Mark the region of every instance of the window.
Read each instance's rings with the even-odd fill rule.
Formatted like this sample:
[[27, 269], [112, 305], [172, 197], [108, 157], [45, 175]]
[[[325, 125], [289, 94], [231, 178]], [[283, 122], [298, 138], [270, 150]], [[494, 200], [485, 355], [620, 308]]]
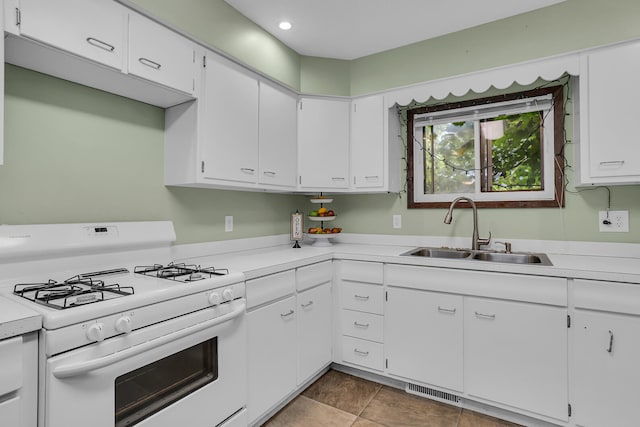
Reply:
[[407, 111], [407, 142], [409, 207], [445, 207], [456, 197], [463, 195], [473, 198], [480, 207], [558, 207], [564, 204], [562, 181], [564, 134], [563, 88], [557, 86], [512, 94], [443, 105], [412, 108]]

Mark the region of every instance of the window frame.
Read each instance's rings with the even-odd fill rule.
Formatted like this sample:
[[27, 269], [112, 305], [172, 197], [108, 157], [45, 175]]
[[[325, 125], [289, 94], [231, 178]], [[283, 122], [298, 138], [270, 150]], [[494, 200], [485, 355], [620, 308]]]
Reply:
[[[559, 85], [494, 96], [437, 105], [425, 106], [407, 109], [406, 133], [407, 137], [407, 172], [408, 208], [447, 208], [452, 200], [458, 196], [465, 196], [473, 198], [479, 208], [519, 208], [564, 207], [564, 140], [565, 132], [564, 89], [563, 85]], [[423, 173], [416, 179], [414, 175], [414, 167], [416, 163], [414, 156], [414, 117], [425, 114], [505, 102], [528, 98], [542, 97], [551, 94], [553, 113], [552, 117], [553, 127], [552, 132], [546, 133], [553, 135], [553, 178], [550, 183], [545, 180], [545, 187], [549, 185], [553, 186], [550, 193], [553, 197], [543, 198], [496, 200], [487, 200], [477, 196], [496, 194], [491, 192], [481, 193], [458, 193], [442, 194], [449, 200], [443, 201], [441, 196], [438, 201], [415, 201], [415, 183], [425, 177]], [[542, 174], [549, 165], [543, 156], [543, 161], [541, 166]], [[522, 191], [514, 191], [501, 194], [511, 193], [515, 195]], [[549, 141], [545, 140], [543, 144], [548, 148]], [[542, 196], [543, 192], [530, 192], [537, 193]]]

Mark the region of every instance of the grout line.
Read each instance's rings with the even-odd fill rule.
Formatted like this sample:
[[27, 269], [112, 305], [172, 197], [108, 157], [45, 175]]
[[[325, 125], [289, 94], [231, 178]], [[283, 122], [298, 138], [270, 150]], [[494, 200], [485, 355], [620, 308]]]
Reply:
[[375, 392], [357, 415], [357, 417], [360, 417], [361, 415], [370, 404], [375, 398], [380, 391], [382, 389], [383, 385], [379, 385], [379, 386], [376, 392]]

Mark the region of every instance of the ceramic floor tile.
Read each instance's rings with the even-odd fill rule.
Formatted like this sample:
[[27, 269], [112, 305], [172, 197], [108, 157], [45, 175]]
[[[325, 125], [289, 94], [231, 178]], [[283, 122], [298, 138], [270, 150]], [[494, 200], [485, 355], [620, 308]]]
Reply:
[[356, 416], [313, 400], [303, 396], [298, 396], [284, 408], [263, 425], [266, 427], [350, 427], [356, 419]]
[[455, 407], [408, 394], [403, 391], [383, 386], [360, 416], [388, 427], [409, 427], [413, 426], [428, 427], [456, 427], [461, 410]]
[[458, 427], [519, 427], [520, 425], [499, 419], [475, 412], [467, 410], [462, 410], [462, 411], [458, 425]]
[[380, 384], [336, 371], [332, 369], [303, 392], [302, 395], [350, 413], [358, 416], [382, 386]]
[[372, 421], [359, 417], [358, 417], [351, 427], [385, 427], [384, 425], [376, 423], [377, 422]]

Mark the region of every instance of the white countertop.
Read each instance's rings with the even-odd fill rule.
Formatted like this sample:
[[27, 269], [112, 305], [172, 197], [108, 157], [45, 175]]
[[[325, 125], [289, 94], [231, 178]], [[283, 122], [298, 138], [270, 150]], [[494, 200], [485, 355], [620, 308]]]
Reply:
[[[448, 268], [521, 274], [623, 282], [640, 284], [640, 257], [602, 256], [590, 254], [564, 254], [545, 252], [554, 266], [511, 264], [475, 260], [443, 259], [403, 256], [401, 254], [422, 245], [411, 245], [352, 243], [335, 243], [329, 247], [312, 247], [309, 242], [304, 242], [301, 248], [292, 248], [292, 243], [276, 244], [272, 241], [265, 246], [260, 246], [259, 239], [247, 239], [254, 242], [255, 249], [241, 249], [242, 245], [237, 242], [233, 252], [224, 252], [223, 245], [219, 242], [208, 248], [206, 244], [201, 244], [191, 250], [178, 250], [177, 253], [187, 255], [182, 257], [197, 261], [202, 265], [210, 265], [244, 273], [248, 279], [266, 275], [307, 264], [330, 259], [344, 259]], [[199, 255], [209, 253], [210, 255], [195, 257], [195, 252]], [[612, 253], [602, 249], [601, 253]], [[608, 249], [608, 244], [602, 247]]]
[[40, 315], [24, 306], [0, 296], [0, 340], [20, 335], [40, 329], [42, 325], [42, 320]]

